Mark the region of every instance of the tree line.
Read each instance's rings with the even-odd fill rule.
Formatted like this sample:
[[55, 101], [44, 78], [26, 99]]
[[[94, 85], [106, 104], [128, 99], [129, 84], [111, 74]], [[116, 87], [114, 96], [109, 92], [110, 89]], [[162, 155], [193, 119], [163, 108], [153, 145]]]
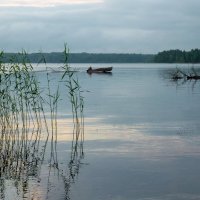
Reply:
[[[122, 54], [110, 53], [106, 54], [100, 53], [69, 53], [68, 56], [68, 60], [66, 60], [70, 63], [146, 63], [153, 62], [154, 56], [155, 55], [147, 54]], [[50, 53], [34, 53], [26, 54], [26, 57], [24, 57], [24, 54], [8, 53], [4, 53], [1, 59], [3, 61], [1, 62], [6, 62], [8, 63], [12, 61], [18, 61], [18, 62], [23, 60], [28, 61], [32, 63], [38, 63], [42, 61], [46, 62], [47, 63], [62, 63], [65, 61], [65, 57], [64, 53], [60, 52], [54, 52]]]
[[180, 50], [176, 49], [178, 50], [171, 50], [159, 52], [154, 58], [154, 62], [159, 63], [200, 63], [200, 49], [193, 49], [189, 51], [184, 51]]
[[[189, 51], [183, 51], [178, 49], [176, 50], [169, 50], [160, 52], [157, 54], [141, 54], [129, 53], [131, 54], [123, 53], [68, 53], [68, 63], [200, 63], [200, 49], [193, 49]], [[13, 62], [17, 61], [18, 62], [24, 61], [34, 63], [44, 62], [49, 63], [63, 63], [65, 60], [65, 56], [63, 52], [54, 52], [50, 53], [32, 53], [28, 54], [24, 57], [25, 53], [19, 54], [21, 53], [3, 53], [0, 57], [0, 61], [6, 63]]]

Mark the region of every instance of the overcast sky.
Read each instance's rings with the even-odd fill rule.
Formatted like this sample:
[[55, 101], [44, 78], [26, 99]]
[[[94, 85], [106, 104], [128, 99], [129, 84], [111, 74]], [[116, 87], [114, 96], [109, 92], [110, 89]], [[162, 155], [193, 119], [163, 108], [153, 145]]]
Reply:
[[89, 52], [144, 53], [156, 53], [163, 50], [174, 49], [180, 49], [189, 50], [193, 48], [200, 48], [200, 0], [0, 0], [0, 49], [9, 52], [15, 52], [24, 49], [29, 52], [36, 52], [41, 51], [45, 52], [62, 51], [65, 41], [71, 52]]

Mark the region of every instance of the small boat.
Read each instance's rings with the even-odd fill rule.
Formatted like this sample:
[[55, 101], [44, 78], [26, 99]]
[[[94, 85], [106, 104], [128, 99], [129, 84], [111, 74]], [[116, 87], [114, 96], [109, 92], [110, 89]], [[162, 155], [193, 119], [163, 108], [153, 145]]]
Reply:
[[87, 73], [91, 74], [92, 73], [111, 73], [112, 69], [112, 67], [102, 68], [98, 68], [94, 69], [91, 67], [90, 66], [87, 70]]

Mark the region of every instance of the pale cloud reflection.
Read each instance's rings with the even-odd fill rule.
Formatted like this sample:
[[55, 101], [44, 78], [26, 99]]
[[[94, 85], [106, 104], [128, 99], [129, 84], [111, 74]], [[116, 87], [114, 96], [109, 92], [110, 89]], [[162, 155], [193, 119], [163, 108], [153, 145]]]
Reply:
[[9, 0], [4, 0], [0, 2], [0, 7], [53, 7], [62, 5], [73, 4], [86, 4], [97, 3], [101, 3], [104, 1], [102, 0], [50, 0], [46, 1], [42, 0]]
[[[162, 132], [162, 127], [156, 127], [150, 124], [126, 125], [117, 125], [107, 124], [103, 123], [102, 118], [86, 118], [84, 130], [85, 134], [85, 142], [90, 144], [92, 146], [87, 151], [88, 153], [97, 154], [101, 154], [105, 153], [117, 155], [125, 155], [129, 154], [148, 159], [160, 159], [160, 157], [164, 157], [172, 159], [178, 156], [200, 155], [199, 142], [200, 144], [200, 137], [198, 136], [190, 138], [186, 137], [177, 134], [169, 135]], [[66, 130], [65, 126], [69, 128], [71, 122], [67, 125], [59, 120], [61, 126], [60, 127], [59, 140], [61, 141], [66, 139]], [[160, 134], [154, 134], [150, 132], [151, 128], [153, 132], [159, 130]], [[191, 140], [194, 140], [193, 145], [191, 145]], [[70, 132], [67, 133], [69, 140]], [[168, 128], [171, 130], [171, 127], [165, 127]]]
[[[164, 157], [172, 159], [175, 157], [180, 156], [200, 155], [200, 151], [199, 147], [200, 141], [200, 137], [199, 135], [191, 137], [188, 137], [177, 134], [173, 134], [168, 135], [162, 131], [162, 127], [157, 127], [151, 124], [125, 125], [104, 123], [102, 118], [85, 118], [84, 135], [84, 140], [87, 145], [87, 153], [96, 155], [105, 153], [109, 154], [120, 155], [126, 155], [128, 154], [136, 156], [147, 159], [160, 159], [160, 157]], [[74, 130], [73, 118], [59, 118], [57, 122], [57, 142], [71, 142], [73, 139]], [[47, 122], [50, 126], [51, 121], [47, 118]], [[46, 138], [44, 134], [44, 138], [40, 138], [44, 142]], [[165, 127], [165, 129], [170, 128], [171, 127]], [[154, 134], [159, 131], [159, 134]], [[192, 141], [193, 145], [190, 145]]]
[[[200, 142], [200, 136], [198, 135], [191, 137], [178, 134], [175, 134], [177, 128], [174, 129], [173, 134], [169, 135], [162, 130], [164, 126], [160, 126], [153, 124], [124, 125], [120, 124], [114, 124], [104, 123], [103, 118], [99, 117], [100, 118], [84, 118], [84, 141], [92, 146], [87, 151], [88, 153], [97, 154], [107, 153], [112, 154], [125, 155], [129, 154], [145, 158], [152, 159], [156, 159], [162, 157], [174, 158], [176, 156], [200, 155], [200, 150], [199, 146]], [[73, 139], [74, 127], [73, 118], [59, 118], [57, 122], [57, 142], [71, 142]], [[47, 118], [47, 123], [51, 128], [51, 120]], [[45, 133], [40, 141], [45, 141], [46, 139]], [[165, 126], [165, 130], [168, 129], [174, 128]], [[193, 145], [190, 145], [192, 141]], [[155, 133], [159, 132], [159, 134]]]

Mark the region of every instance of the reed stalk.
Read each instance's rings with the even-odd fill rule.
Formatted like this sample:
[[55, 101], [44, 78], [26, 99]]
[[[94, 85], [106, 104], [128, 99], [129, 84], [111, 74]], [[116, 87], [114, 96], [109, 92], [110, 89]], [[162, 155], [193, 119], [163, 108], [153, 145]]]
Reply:
[[[63, 68], [64, 71], [60, 81], [54, 91], [51, 86], [52, 81], [48, 72], [46, 74], [47, 82], [46, 95], [41, 87], [36, 75], [25, 51], [19, 54], [21, 59], [19, 61], [17, 56], [10, 59], [10, 64], [5, 64], [2, 62], [3, 52], [0, 52], [0, 177], [4, 177], [0, 181], [0, 187], [2, 190], [4, 184], [3, 179], [16, 180], [16, 186], [19, 190], [18, 180], [22, 183], [24, 189], [29, 190], [28, 179], [30, 176], [39, 177], [41, 167], [45, 158], [47, 145], [50, 141], [51, 148], [50, 161], [50, 168], [54, 167], [60, 172], [57, 154], [58, 116], [58, 109], [60, 98], [60, 83], [64, 82], [67, 88], [66, 93], [68, 95], [72, 111], [72, 116], [74, 124], [72, 140], [71, 155], [69, 166], [69, 175], [62, 173], [60, 173], [63, 178], [63, 181], [68, 180], [69, 185], [78, 172], [80, 164], [80, 160], [83, 156], [84, 130], [84, 117], [83, 113], [84, 105], [84, 101], [80, 85], [76, 75], [67, 64], [68, 54], [68, 50], [65, 45], [64, 55], [65, 57], [65, 62]], [[50, 119], [46, 114], [50, 112]], [[2, 196], [4, 191], [0, 191]], [[44, 58], [44, 63], [46, 63]]]

